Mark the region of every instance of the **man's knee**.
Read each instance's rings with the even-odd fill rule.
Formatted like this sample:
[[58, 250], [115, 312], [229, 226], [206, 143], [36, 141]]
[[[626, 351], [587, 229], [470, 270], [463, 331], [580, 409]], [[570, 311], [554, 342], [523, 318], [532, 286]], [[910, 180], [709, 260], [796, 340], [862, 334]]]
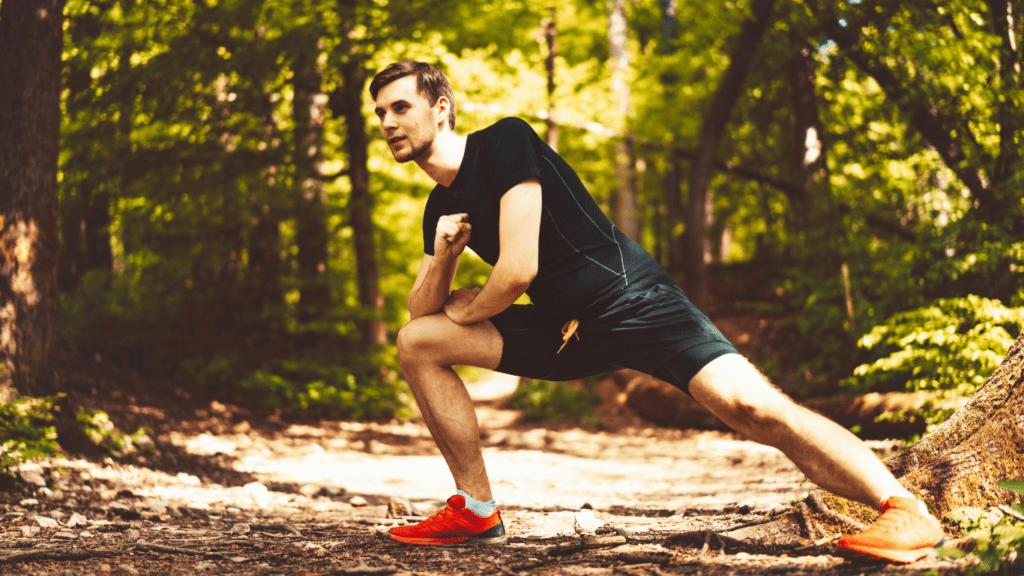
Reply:
[[791, 400], [770, 384], [760, 372], [742, 357], [735, 355], [723, 357], [709, 365], [691, 381], [690, 389], [695, 398], [733, 428], [746, 434], [759, 436], [776, 428], [790, 417], [793, 409], [800, 409]]
[[436, 337], [436, 331], [429, 328], [430, 321], [425, 316], [411, 321], [401, 328], [397, 336], [397, 350], [400, 366], [406, 366], [423, 360], [426, 352], [430, 349], [432, 342]]

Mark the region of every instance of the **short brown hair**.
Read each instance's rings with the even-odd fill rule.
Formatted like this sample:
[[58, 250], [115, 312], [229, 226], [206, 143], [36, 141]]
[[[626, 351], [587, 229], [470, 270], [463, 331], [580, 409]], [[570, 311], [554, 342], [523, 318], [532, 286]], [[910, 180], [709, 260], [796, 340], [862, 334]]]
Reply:
[[417, 91], [428, 99], [431, 106], [435, 105], [441, 96], [446, 97], [449, 103], [449, 111], [448, 122], [451, 129], [455, 129], [456, 115], [454, 97], [452, 88], [446, 76], [440, 69], [428, 63], [409, 60], [404, 60], [391, 64], [376, 74], [370, 83], [369, 90], [375, 100], [380, 89], [394, 81], [406, 76], [417, 75]]

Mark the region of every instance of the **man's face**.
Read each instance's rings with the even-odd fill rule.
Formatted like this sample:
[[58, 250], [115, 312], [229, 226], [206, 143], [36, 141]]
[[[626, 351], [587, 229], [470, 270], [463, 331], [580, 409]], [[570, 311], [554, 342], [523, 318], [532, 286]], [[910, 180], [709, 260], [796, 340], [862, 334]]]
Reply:
[[381, 88], [375, 101], [375, 112], [380, 121], [382, 133], [387, 141], [395, 159], [401, 163], [417, 160], [431, 147], [438, 132], [437, 114], [440, 106], [444, 102], [441, 98], [433, 107], [426, 98], [418, 92], [416, 75], [410, 75], [398, 79]]

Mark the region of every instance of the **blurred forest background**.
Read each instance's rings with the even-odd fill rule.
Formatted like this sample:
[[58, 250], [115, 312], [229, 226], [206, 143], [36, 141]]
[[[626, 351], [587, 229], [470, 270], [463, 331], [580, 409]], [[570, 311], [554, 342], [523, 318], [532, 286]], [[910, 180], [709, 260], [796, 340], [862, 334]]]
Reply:
[[[749, 0], [709, 2], [674, 0], [545, 0], [67, 0], [64, 10], [59, 163], [59, 233], [60, 347], [149, 374], [169, 377], [194, 394], [301, 416], [376, 419], [408, 414], [393, 344], [422, 252], [421, 215], [432, 182], [413, 165], [395, 164], [378, 130], [366, 86], [377, 69], [406, 57], [438, 64], [455, 88], [459, 133], [477, 131], [506, 116], [523, 117], [567, 159], [618, 226], [645, 246], [712, 317], [724, 307], [775, 321], [775, 337], [787, 358], [762, 363], [761, 368], [794, 396], [901, 390], [941, 390], [968, 396], [992, 372], [1024, 325], [1024, 91], [1022, 3], [1008, 0]], [[490, 267], [467, 256], [455, 282], [461, 286], [483, 285]]]

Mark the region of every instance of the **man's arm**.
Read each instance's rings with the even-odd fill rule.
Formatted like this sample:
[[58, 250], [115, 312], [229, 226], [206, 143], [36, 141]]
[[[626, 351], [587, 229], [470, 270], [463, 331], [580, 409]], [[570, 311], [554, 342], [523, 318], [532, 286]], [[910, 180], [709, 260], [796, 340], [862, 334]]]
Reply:
[[542, 190], [538, 178], [530, 178], [508, 190], [501, 199], [499, 227], [499, 257], [483, 289], [478, 292], [467, 290], [459, 290], [452, 294], [444, 308], [447, 315], [458, 324], [467, 325], [492, 317], [509, 307], [525, 292], [537, 274], [539, 255], [539, 238], [542, 207]]
[[411, 320], [422, 316], [441, 312], [449, 296], [458, 264], [458, 257], [444, 259], [440, 259], [428, 254], [424, 254], [418, 274], [408, 299], [408, 307]]
[[424, 254], [422, 262], [408, 300], [408, 308], [412, 319], [442, 311], [446, 302], [449, 298], [452, 283], [457, 269], [459, 257], [470, 239], [471, 225], [467, 222], [468, 214], [443, 215], [438, 221], [435, 234], [434, 247], [434, 255]]

